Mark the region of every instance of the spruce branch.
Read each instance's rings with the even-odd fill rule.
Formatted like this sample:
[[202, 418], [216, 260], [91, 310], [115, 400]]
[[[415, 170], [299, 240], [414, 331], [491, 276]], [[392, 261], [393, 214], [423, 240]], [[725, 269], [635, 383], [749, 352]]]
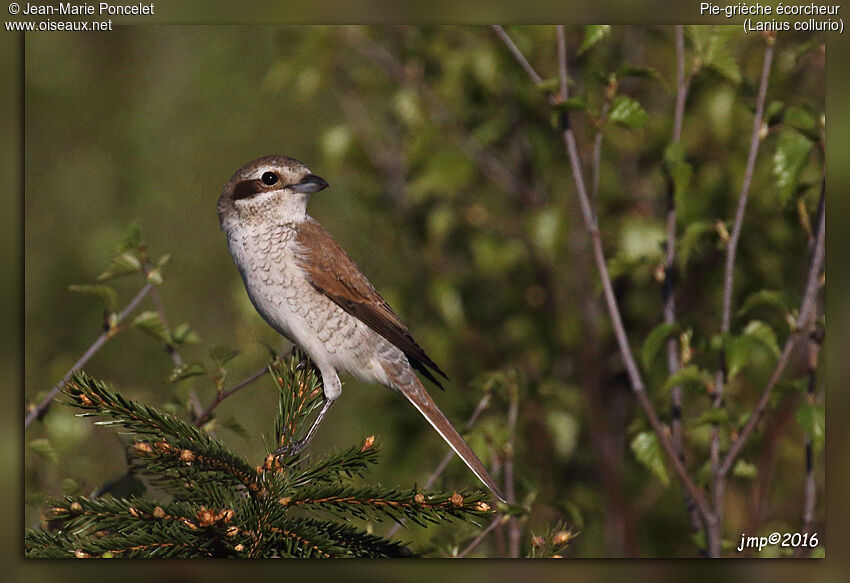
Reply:
[[[471, 522], [491, 514], [484, 492], [435, 492], [355, 483], [377, 459], [379, 451], [371, 435], [360, 445], [313, 458], [310, 454], [287, 457], [268, 454], [261, 466], [254, 466], [199, 427], [156, 409], [128, 399], [83, 372], [76, 373], [63, 391], [83, 416], [99, 418], [98, 424], [129, 430], [134, 439], [129, 446], [133, 467], [172, 496], [167, 502], [138, 496], [130, 498], [72, 496], [50, 500], [45, 519], [46, 531], [28, 531], [24, 537], [27, 557], [357, 557], [408, 556], [412, 554], [404, 544], [366, 532], [356, 525], [339, 522], [333, 518], [377, 520], [407, 518], [423, 526], [459, 519]], [[294, 352], [289, 358], [270, 367], [278, 390], [277, 444], [288, 445], [303, 430], [322, 395], [318, 374], [302, 354]]]
[[338, 486], [321, 486], [301, 489], [297, 492], [279, 499], [280, 506], [284, 508], [307, 508], [319, 511], [332, 512], [341, 516], [381, 521], [386, 516], [396, 521], [406, 518], [422, 526], [426, 526], [426, 522], [434, 523], [454, 519], [472, 521], [489, 513], [491, 508], [486, 502], [487, 496], [480, 492], [463, 491], [450, 493], [430, 492], [422, 492], [415, 488], [405, 490], [396, 488], [388, 489], [378, 486], [349, 486], [342, 488]]

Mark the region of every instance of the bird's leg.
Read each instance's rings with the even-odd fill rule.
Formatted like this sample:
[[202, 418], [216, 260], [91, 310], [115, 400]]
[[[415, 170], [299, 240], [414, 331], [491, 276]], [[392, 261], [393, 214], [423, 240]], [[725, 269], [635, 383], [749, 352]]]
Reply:
[[301, 452], [309, 443], [315, 434], [318, 427], [328, 411], [336, 399], [328, 399], [326, 396], [324, 404], [318, 415], [304, 438], [277, 449], [274, 453], [276, 455], [285, 455], [294, 456]]
[[342, 386], [339, 378], [335, 370], [331, 367], [326, 368], [318, 367], [322, 382], [323, 390], [325, 401], [321, 410], [304, 438], [282, 447], [278, 448], [273, 455], [288, 455], [292, 456], [296, 455], [307, 446], [315, 434], [318, 427], [333, 404], [341, 393]]

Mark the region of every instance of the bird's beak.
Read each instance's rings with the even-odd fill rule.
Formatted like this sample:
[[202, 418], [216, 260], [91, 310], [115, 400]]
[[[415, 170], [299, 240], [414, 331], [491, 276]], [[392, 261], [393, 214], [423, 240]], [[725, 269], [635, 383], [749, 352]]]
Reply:
[[322, 178], [316, 175], [308, 174], [302, 181], [289, 187], [293, 191], [301, 193], [315, 193], [328, 187], [328, 183]]

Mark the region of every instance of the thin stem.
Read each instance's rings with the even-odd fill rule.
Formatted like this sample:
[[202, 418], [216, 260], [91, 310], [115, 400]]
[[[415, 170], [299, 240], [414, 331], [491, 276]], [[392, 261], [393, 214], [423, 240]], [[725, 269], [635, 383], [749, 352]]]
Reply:
[[[817, 492], [814, 471], [814, 454], [813, 439], [811, 433], [807, 432], [804, 445], [805, 457], [805, 480], [803, 500], [802, 526], [801, 533], [810, 534], [814, 520], [817, 498]], [[817, 332], [813, 322], [810, 330], [808, 348], [808, 385], [806, 398], [808, 406], [813, 406], [815, 402], [815, 395], [817, 384], [817, 366], [820, 347], [820, 342], [817, 337]], [[804, 556], [811, 547], [801, 546], [794, 551], [794, 557]]]
[[[167, 334], [170, 335], [171, 330], [159, 292], [158, 287], [154, 286], [151, 290], [150, 295], [156, 311], [160, 318]], [[179, 351], [174, 345], [167, 343], [164, 348], [171, 358], [174, 366], [179, 367], [183, 365], [183, 360]], [[201, 413], [202, 408], [196, 392], [193, 387], [189, 392], [189, 402], [195, 418]], [[142, 267], [145, 278], [148, 278], [150, 271], [150, 266], [146, 261]]]
[[594, 213], [594, 218], [597, 218], [599, 203], [599, 192], [602, 148], [604, 135], [603, 130], [611, 105], [611, 100], [606, 98], [602, 108], [599, 120], [599, 126], [595, 134], [594, 139], [592, 173], [592, 183], [591, 202]]
[[[493, 29], [510, 51], [535, 84], [540, 84], [542, 79], [528, 61], [523, 54], [508, 35], [501, 25], [492, 25]], [[561, 46], [561, 44], [559, 40], [559, 50]]]
[[480, 543], [491, 531], [503, 521], [505, 517], [500, 515], [495, 517], [487, 527], [473, 539], [469, 545], [457, 555], [457, 558], [462, 558], [477, 547]]
[[756, 406], [746, 424], [732, 444], [719, 469], [720, 478], [725, 478], [743, 447], [764, 413], [773, 389], [781, 377], [787, 364], [793, 348], [800, 337], [800, 332], [806, 329], [808, 322], [813, 316], [815, 311], [817, 295], [820, 285], [820, 275], [824, 260], [825, 250], [825, 185], [823, 185], [819, 205], [819, 214], [815, 247], [813, 251], [805, 290], [798, 317], [795, 322], [795, 328], [788, 337], [772, 374]]
[[[512, 505], [516, 503], [516, 496], [514, 466], [516, 439], [516, 430], [519, 405], [518, 388], [513, 386], [510, 395], [511, 399], [507, 419], [509, 435], [504, 465], [505, 493], [508, 503]], [[509, 557], [514, 558], [519, 558], [521, 530], [519, 519], [516, 515], [511, 515], [508, 524], [508, 539]]]
[[[70, 378], [72, 374], [84, 366], [116, 332], [116, 327], [111, 327], [101, 334], [70, 369], [66, 373], [62, 379], [28, 415], [25, 420], [25, 428], [29, 426], [34, 420], [40, 418], [46, 413], [55, 397]], [[153, 288], [153, 284], [147, 283], [118, 315], [116, 325], [121, 323], [139, 304], [142, 300]]]
[[[730, 330], [732, 296], [734, 284], [734, 269], [738, 245], [742, 229], [750, 189], [754, 172], [755, 164], [761, 141], [760, 137], [771, 65], [774, 53], [774, 43], [768, 43], [765, 54], [756, 104], [756, 108], [751, 135], [749, 152], [732, 231], [729, 242], [727, 246], [724, 271], [724, 285], [722, 305], [722, 316], [721, 333], [726, 333]], [[722, 391], [722, 387], [718, 387], [718, 391]]]
[[240, 382], [231, 389], [217, 393], [213, 400], [199, 415], [194, 421], [194, 425], [200, 427], [208, 420], [213, 410], [224, 400], [240, 390], [244, 388], [263, 376], [268, 370], [268, 366], [265, 366]]
[[[667, 230], [664, 280], [662, 284], [663, 314], [664, 322], [673, 325], [676, 320], [676, 291], [675, 287], [678, 275], [675, 268], [676, 250], [676, 231], [677, 211], [674, 187], [672, 177], [668, 177], [667, 208]], [[680, 144], [683, 125], [684, 113], [690, 86], [690, 78], [685, 76], [685, 60], [684, 27], [678, 24], [675, 28], [677, 82], [677, 91], [674, 112], [674, 123], [671, 144]], [[670, 388], [671, 400], [671, 423], [672, 439], [682, 463], [686, 463], [682, 425], [682, 387], [677, 385]], [[679, 370], [680, 362], [677, 337], [670, 337], [667, 342], [667, 365], [669, 374], [673, 375]], [[698, 532], [701, 528], [700, 517], [689, 494], [685, 492], [685, 503], [693, 531]]]
[[[579, 200], [583, 218], [590, 237], [598, 272], [603, 285], [604, 296], [622, 358], [624, 362], [633, 392], [647, 417], [673, 468], [687, 490], [693, 497], [705, 519], [708, 523], [712, 514], [706, 495], [698, 485], [694, 482], [681, 462], [675, 448], [662, 425], [646, 392], [644, 384], [634, 359], [624, 327], [606, 263], [600, 235], [585, 186], [574, 135], [569, 125], [569, 116], [565, 112], [564, 117], [565, 127], [562, 132]], [[559, 55], [560, 65], [560, 74], [566, 78], [567, 74], [567, 60], [566, 53]], [[568, 100], [568, 85], [562, 81], [561, 86], [563, 91], [559, 97], [562, 102]], [[557, 28], [559, 37], [564, 35], [563, 26]], [[532, 71], [528, 73], [531, 78], [540, 77]]]
[[[729, 332], [731, 323], [731, 305], [734, 286], [734, 271], [738, 247], [757, 156], [761, 140], [761, 134], [767, 89], [774, 50], [774, 39], [770, 38], [766, 47], [750, 141], [749, 151], [731, 235], [726, 249], [721, 319], [721, 335], [725, 336]], [[725, 483], [725, 472], [720, 472], [720, 429], [715, 425], [711, 431], [709, 448], [710, 456], [712, 502], [715, 513], [722, 517]], [[722, 408], [726, 371], [725, 355], [721, 352], [718, 370], [716, 375], [712, 407]], [[709, 546], [720, 547], [719, 533], [715, 533], [715, 540], [709, 540]]]

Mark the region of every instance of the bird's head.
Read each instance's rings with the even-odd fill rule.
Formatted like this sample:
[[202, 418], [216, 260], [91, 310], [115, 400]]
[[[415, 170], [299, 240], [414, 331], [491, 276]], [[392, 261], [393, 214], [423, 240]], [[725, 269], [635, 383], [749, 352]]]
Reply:
[[312, 174], [304, 164], [297, 160], [284, 156], [266, 156], [255, 160], [245, 165], [236, 172], [224, 188], [217, 205], [217, 210], [222, 230], [228, 231], [235, 226], [255, 222], [275, 221], [296, 223], [306, 219], [306, 210], [310, 195], [327, 187], [327, 182], [322, 178]]

